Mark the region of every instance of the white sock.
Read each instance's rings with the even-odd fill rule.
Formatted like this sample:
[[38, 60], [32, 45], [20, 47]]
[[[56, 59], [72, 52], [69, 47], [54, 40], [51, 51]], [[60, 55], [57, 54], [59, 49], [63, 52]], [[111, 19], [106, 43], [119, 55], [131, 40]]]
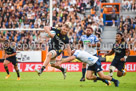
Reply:
[[113, 77], [111, 76], [113, 76], [113, 71], [114, 73], [115, 67], [114, 66], [110, 66], [110, 71], [109, 76]]

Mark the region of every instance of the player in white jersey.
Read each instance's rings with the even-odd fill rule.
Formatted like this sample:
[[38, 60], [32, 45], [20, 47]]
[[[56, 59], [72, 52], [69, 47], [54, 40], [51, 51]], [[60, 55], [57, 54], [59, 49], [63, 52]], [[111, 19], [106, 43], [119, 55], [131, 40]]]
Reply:
[[[87, 69], [86, 79], [87, 78], [89, 80], [100, 80], [107, 84], [107, 85], [111, 85], [110, 84], [107, 80], [114, 82], [115, 86], [118, 87], [119, 83], [119, 81], [107, 75], [104, 75], [103, 71], [102, 70], [100, 61], [98, 61], [98, 57], [94, 56], [87, 52], [83, 50], [74, 50], [72, 53], [73, 55], [65, 59], [64, 59], [61, 61], [55, 64], [57, 65], [57, 66], [61, 64], [62, 63], [68, 62], [74, 60], [74, 59], [78, 59], [82, 62], [87, 63], [89, 65]], [[99, 77], [93, 75], [94, 72], [97, 72], [99, 76]]]
[[98, 58], [99, 57], [94, 56], [83, 50], [76, 50], [73, 55], [82, 62], [89, 64], [91, 66], [92, 66], [97, 62]]
[[[87, 26], [86, 31], [86, 35], [82, 35], [79, 41], [79, 44], [83, 44], [83, 50], [84, 50], [89, 53], [95, 56], [97, 56], [97, 47], [100, 47], [100, 43], [98, 38], [94, 35], [93, 34], [93, 29], [89, 26]], [[87, 64], [83, 63], [82, 68], [82, 76], [80, 80], [81, 81], [85, 81], [86, 66], [86, 65]]]

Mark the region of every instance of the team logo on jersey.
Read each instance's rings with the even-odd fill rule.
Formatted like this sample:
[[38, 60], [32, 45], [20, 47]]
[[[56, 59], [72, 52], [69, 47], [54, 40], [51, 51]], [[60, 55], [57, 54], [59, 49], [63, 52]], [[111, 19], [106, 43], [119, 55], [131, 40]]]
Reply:
[[59, 53], [63, 51], [61, 50], [59, 50]]
[[119, 44], [116, 44], [116, 47], [119, 47]]
[[94, 41], [94, 37], [93, 37], [88, 38], [92, 41], [93, 39]]
[[89, 57], [88, 60], [93, 61], [94, 59]]
[[99, 69], [98, 67], [97, 71], [101, 70]]
[[122, 46], [117, 47], [120, 48], [122, 48]]
[[65, 40], [65, 37], [62, 39]]
[[117, 49], [113, 50], [118, 53], [121, 53], [121, 50]]

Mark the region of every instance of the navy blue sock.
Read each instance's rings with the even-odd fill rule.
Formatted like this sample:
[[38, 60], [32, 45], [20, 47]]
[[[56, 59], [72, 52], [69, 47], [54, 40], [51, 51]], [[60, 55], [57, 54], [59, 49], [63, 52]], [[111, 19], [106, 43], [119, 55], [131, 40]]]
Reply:
[[85, 78], [86, 68], [82, 68], [82, 78]]
[[112, 81], [114, 81], [112, 82], [116, 81], [113, 77], [111, 80]]
[[94, 73], [96, 77], [97, 75], [96, 71], [95, 73]]
[[42, 66], [41, 70], [40, 68], [40, 73], [42, 73], [46, 67], [44, 66]]
[[108, 81], [106, 80], [101, 80], [108, 85], [109, 85]]
[[102, 80], [103, 82], [103, 79], [102, 79], [98, 77], [97, 76], [96, 80]]
[[17, 76], [18, 77], [20, 77], [19, 70], [16, 70]]
[[5, 69], [8, 75], [9, 75], [9, 73], [8, 66], [4, 66]]
[[100, 78], [98, 76], [96, 80], [100, 80], [107, 84], [108, 85], [109, 85], [108, 81]]
[[64, 72], [64, 68], [61, 67], [60, 69], [63, 73]]

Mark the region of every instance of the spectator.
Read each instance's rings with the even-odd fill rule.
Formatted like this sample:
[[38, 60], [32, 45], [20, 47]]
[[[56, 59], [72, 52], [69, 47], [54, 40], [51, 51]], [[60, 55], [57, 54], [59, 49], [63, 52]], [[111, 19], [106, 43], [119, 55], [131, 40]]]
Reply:
[[81, 13], [84, 14], [85, 14], [85, 12], [86, 4], [82, 1], [84, 0], [81, 0], [80, 9]]
[[132, 18], [128, 17], [130, 16], [124, 17], [124, 21], [123, 18], [123, 16], [121, 16], [120, 19], [120, 23], [118, 27], [118, 31], [124, 32], [123, 33], [123, 35], [125, 40], [128, 44], [131, 50], [132, 48], [134, 50], [133, 46], [134, 48], [134, 44], [136, 39], [136, 34], [135, 30], [136, 32], [135, 25], [135, 18], [131, 17]]
[[112, 16], [112, 20], [113, 24], [112, 27], [116, 27], [115, 26], [116, 15], [114, 5], [112, 5], [112, 14], [111, 12]]
[[133, 49], [136, 53], [136, 42], [135, 40]]
[[94, 6], [91, 10], [91, 16], [94, 16], [96, 13], [95, 8]]
[[126, 11], [130, 10], [135, 11], [135, 0], [122, 0], [122, 10], [126, 10]]
[[98, 24], [97, 25], [97, 26], [95, 30], [95, 35], [99, 36], [97, 37], [100, 38], [101, 32], [102, 32]]
[[93, 22], [94, 20], [97, 24], [99, 21], [99, 19], [96, 13], [93, 17]]
[[100, 18], [99, 16], [99, 24], [100, 28], [102, 28], [103, 31], [104, 29], [103, 18]]
[[94, 0], [90, 0], [91, 8], [95, 7], [94, 6], [94, 2], [95, 4]]
[[101, 0], [102, 3], [106, 3], [108, 1], [106, 0]]
[[132, 5], [132, 11], [136, 11], [136, 0], [133, 0]]
[[115, 1], [113, 0], [109, 0], [110, 3], [113, 3]]
[[70, 5], [71, 5], [75, 6], [77, 2], [75, 1], [77, 0], [70, 0]]

